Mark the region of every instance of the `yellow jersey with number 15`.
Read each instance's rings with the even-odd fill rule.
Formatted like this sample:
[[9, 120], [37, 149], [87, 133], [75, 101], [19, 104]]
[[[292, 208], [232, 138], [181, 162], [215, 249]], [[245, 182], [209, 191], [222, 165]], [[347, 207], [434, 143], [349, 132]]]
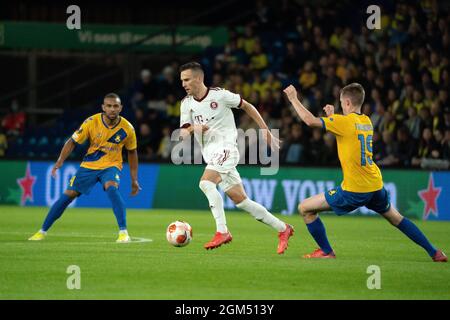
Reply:
[[78, 130], [74, 132], [71, 138], [76, 144], [82, 144], [88, 140], [90, 145], [88, 150], [80, 166], [89, 169], [100, 170], [115, 166], [121, 171], [123, 162], [122, 155], [122, 148], [124, 147], [128, 150], [133, 150], [137, 148], [137, 142], [134, 127], [124, 118], [120, 116], [118, 124], [110, 128], [104, 121], [102, 117], [102, 113], [98, 113], [86, 119]]
[[346, 191], [362, 193], [380, 190], [383, 186], [382, 176], [380, 170], [372, 159], [372, 149], [373, 127], [370, 120], [366, 115], [354, 113], [346, 115], [335, 114], [329, 117], [321, 117], [324, 129], [332, 133], [336, 136], [338, 151], [338, 155], [341, 165], [343, 173], [343, 181], [340, 187]]

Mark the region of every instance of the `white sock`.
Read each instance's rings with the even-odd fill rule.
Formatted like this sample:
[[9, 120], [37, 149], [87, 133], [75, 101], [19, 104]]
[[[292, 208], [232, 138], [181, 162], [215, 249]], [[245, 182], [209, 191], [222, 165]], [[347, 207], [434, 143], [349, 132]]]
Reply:
[[41, 228], [39, 231], [39, 232], [45, 235], [47, 234], [47, 232], [42, 230]]
[[119, 234], [124, 233], [124, 234], [128, 234], [127, 229], [123, 229], [125, 230], [119, 230]]
[[206, 196], [209, 202], [209, 205], [216, 222], [216, 230], [221, 233], [226, 233], [228, 230], [226, 225], [226, 221], [224, 209], [223, 204], [223, 200], [221, 195], [217, 189], [215, 184], [213, 182], [206, 180], [202, 180], [199, 184], [200, 188]]
[[239, 204], [235, 205], [240, 209], [244, 210], [248, 212], [257, 220], [269, 225], [275, 229], [279, 232], [286, 230], [286, 224], [279, 219], [272, 215], [266, 208], [259, 204], [247, 198]]

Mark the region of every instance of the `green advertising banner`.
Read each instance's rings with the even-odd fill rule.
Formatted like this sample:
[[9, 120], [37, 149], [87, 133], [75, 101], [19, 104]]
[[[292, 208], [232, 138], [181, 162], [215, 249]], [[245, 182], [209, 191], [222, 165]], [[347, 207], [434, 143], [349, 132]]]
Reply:
[[[262, 175], [260, 166], [239, 166], [238, 169], [248, 196], [272, 212], [287, 215], [297, 214], [297, 207], [300, 202], [313, 195], [335, 188], [341, 183], [342, 176], [340, 168], [315, 168], [281, 167], [275, 175]], [[142, 199], [135, 198], [127, 200], [127, 208], [157, 208], [196, 210], [209, 210], [208, 201], [198, 185], [204, 170], [204, 165], [140, 164], [139, 173], [141, 182], [143, 186]], [[391, 202], [404, 216], [423, 220], [443, 220], [450, 221], [450, 171], [392, 170], [383, 170], [384, 187], [390, 193]], [[80, 164], [69, 162], [59, 172], [55, 180], [50, 175], [53, 162], [26, 161], [0, 161], [0, 204], [13, 204], [25, 206], [49, 206], [64, 192], [70, 179], [75, 173]], [[73, 205], [83, 207], [109, 207], [110, 203], [100, 186], [93, 196], [80, 197]], [[236, 210], [235, 205], [228, 197], [224, 197], [224, 206], [226, 210]], [[362, 206], [355, 214], [374, 215], [373, 212]], [[126, 193], [129, 186], [126, 184], [121, 187], [122, 192]], [[126, 165], [123, 172], [124, 177], [129, 173]]]
[[[277, 174], [272, 176], [262, 176], [259, 167], [245, 166], [239, 166], [238, 169], [242, 179], [244, 187], [249, 197], [273, 212], [287, 215], [296, 214], [298, 203], [310, 196], [326, 191], [340, 185], [342, 177], [341, 170], [330, 168], [281, 168]], [[155, 208], [200, 209], [208, 209], [207, 199], [197, 186], [204, 169], [202, 166], [184, 165], [177, 166], [169, 165], [160, 165], [158, 181], [153, 206]], [[421, 219], [424, 208], [424, 201], [419, 196], [419, 191], [427, 187], [430, 173], [425, 171], [385, 170], [383, 174], [385, 186], [391, 196], [391, 201], [403, 214], [413, 218]], [[225, 197], [225, 209], [231, 210], [236, 209], [231, 200]], [[355, 213], [367, 215], [375, 214], [364, 207]]]
[[[178, 52], [185, 53], [193, 53], [200, 52], [210, 46], [222, 46], [227, 42], [228, 38], [227, 28], [223, 27], [179, 26], [173, 33], [167, 26], [139, 25], [123, 25], [81, 24], [81, 30], [69, 30], [65, 23], [49, 23], [0, 21], [0, 48], [41, 49], [99, 50], [104, 51], [117, 51], [128, 46], [132, 47], [131, 51], [144, 52], [156, 52], [163, 51], [173, 48]], [[148, 37], [150, 37], [137, 46], [132, 46], [135, 43]]]

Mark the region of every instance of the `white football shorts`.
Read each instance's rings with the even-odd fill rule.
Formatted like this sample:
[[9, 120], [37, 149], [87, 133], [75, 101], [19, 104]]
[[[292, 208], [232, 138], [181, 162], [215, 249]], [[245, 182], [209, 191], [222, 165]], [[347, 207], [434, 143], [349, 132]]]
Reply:
[[238, 149], [232, 148], [234, 149], [217, 149], [213, 154], [211, 158], [206, 167], [206, 169], [213, 170], [219, 173], [221, 177], [222, 181], [217, 185], [225, 192], [234, 186], [242, 183], [241, 178], [236, 168], [239, 162], [240, 157]]

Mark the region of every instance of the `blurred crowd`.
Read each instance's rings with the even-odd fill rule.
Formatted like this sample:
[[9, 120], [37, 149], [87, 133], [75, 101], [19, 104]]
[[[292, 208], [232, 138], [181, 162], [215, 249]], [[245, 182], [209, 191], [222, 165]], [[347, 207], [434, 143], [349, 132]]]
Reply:
[[[230, 29], [229, 41], [223, 49], [206, 51], [199, 61], [205, 67], [207, 84], [213, 87], [222, 87], [237, 93], [256, 106], [271, 128], [279, 128], [282, 141], [281, 163], [297, 165], [338, 165], [336, 145], [333, 136], [318, 129], [310, 130], [296, 117], [282, 94], [282, 88], [293, 83], [299, 90], [305, 105], [316, 115], [323, 116], [322, 108], [326, 103], [334, 104], [339, 113], [339, 88], [354, 81], [364, 85], [366, 97], [362, 112], [371, 118], [374, 128], [373, 149], [375, 162], [381, 166], [416, 167], [448, 169], [450, 156], [450, 103], [449, 96], [450, 18], [449, 11], [441, 8], [434, 1], [419, 1], [397, 2], [393, 8], [381, 8], [381, 29], [369, 30], [363, 17], [356, 25], [354, 19], [348, 19], [348, 8], [299, 7], [288, 1], [283, 1], [281, 7], [273, 8], [258, 0], [254, 20], [241, 29]], [[140, 79], [132, 89], [140, 152], [144, 159], [169, 159], [171, 147], [170, 132], [178, 127], [180, 101], [185, 94], [179, 84], [178, 62], [173, 62], [155, 76], [149, 69], [142, 70]], [[243, 112], [239, 111], [234, 114], [239, 127], [243, 129], [256, 128], [256, 124]]]
[[[397, 1], [391, 6], [381, 6], [381, 29], [368, 30], [366, 23], [368, 15], [363, 7], [353, 11], [347, 6], [331, 3], [326, 7], [300, 6], [291, 0], [268, 5], [263, 1], [256, 1], [254, 17], [243, 27], [229, 29], [228, 43], [223, 48], [209, 48], [197, 59], [204, 67], [207, 86], [225, 88], [239, 94], [256, 107], [271, 128], [278, 128], [283, 142], [280, 157], [281, 164], [338, 166], [336, 144], [332, 135], [319, 129], [310, 129], [298, 119], [282, 93], [282, 89], [291, 83], [297, 87], [305, 104], [316, 116], [324, 116], [322, 108], [325, 104], [333, 104], [339, 114], [339, 94], [342, 87], [352, 82], [360, 82], [365, 89], [366, 97], [361, 111], [371, 118], [374, 128], [373, 146], [375, 163], [384, 167], [417, 167], [448, 170], [450, 157], [450, 102], [449, 97], [450, 17], [449, 10], [436, 1]], [[160, 70], [144, 68], [127, 94], [133, 113], [130, 119], [136, 128], [140, 158], [149, 161], [170, 161], [171, 150], [174, 144], [170, 137], [173, 130], [179, 127], [180, 101], [186, 95], [179, 82], [178, 66], [188, 61], [174, 61]], [[256, 124], [242, 111], [236, 110], [235, 115], [236, 123], [241, 129], [256, 128]], [[2, 120], [3, 132], [8, 131]], [[0, 132], [0, 156], [2, 143]]]

